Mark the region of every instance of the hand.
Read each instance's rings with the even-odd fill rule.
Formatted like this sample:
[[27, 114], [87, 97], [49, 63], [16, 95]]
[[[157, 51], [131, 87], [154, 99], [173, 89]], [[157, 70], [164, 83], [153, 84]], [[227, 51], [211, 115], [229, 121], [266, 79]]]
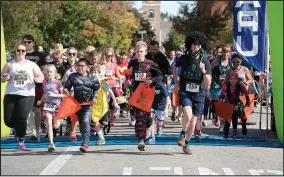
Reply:
[[225, 103], [227, 101], [224, 99], [220, 99], [220, 102]]
[[37, 100], [37, 105], [40, 106], [41, 104], [41, 100], [39, 100], [38, 102]]
[[47, 94], [49, 97], [55, 97], [56, 95], [56, 94], [50, 91], [48, 91]]
[[7, 72], [6, 74], [4, 74], [0, 77], [6, 81], [9, 81], [10, 80], [10, 76]]
[[127, 68], [126, 73], [127, 75], [131, 75], [132, 73], [133, 68], [132, 67], [128, 69]]
[[206, 73], [205, 64], [204, 63], [200, 63], [200, 68], [202, 73]]
[[92, 104], [96, 104], [98, 102], [96, 100], [92, 100]]
[[113, 107], [114, 106], [116, 110], [120, 109], [120, 107], [117, 103], [113, 103]]
[[150, 86], [152, 83], [152, 81], [150, 80], [145, 80], [146, 85]]

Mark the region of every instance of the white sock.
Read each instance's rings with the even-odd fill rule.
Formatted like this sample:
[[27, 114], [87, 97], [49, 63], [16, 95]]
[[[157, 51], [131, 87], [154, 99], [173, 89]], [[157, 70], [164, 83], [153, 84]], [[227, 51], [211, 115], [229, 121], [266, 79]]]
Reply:
[[98, 133], [97, 133], [100, 139], [104, 139], [104, 137], [101, 129]]

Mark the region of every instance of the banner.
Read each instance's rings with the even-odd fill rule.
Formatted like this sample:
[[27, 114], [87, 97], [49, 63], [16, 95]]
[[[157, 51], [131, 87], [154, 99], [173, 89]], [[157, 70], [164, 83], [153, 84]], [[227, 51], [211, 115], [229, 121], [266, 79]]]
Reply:
[[234, 0], [233, 5], [234, 28], [233, 31], [233, 43], [234, 51], [242, 55], [244, 59], [247, 63], [251, 65], [260, 72], [264, 72], [265, 68], [265, 50], [267, 50], [266, 45], [266, 22], [265, 24], [266, 16], [265, 18], [266, 12], [266, 1], [238, 1]]

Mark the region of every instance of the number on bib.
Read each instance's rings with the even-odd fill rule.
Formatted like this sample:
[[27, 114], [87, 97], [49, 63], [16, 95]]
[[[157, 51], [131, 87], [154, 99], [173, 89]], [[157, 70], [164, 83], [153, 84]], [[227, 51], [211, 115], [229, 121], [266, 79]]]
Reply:
[[109, 77], [113, 75], [113, 74], [112, 70], [105, 70], [105, 73], [106, 77]]
[[186, 91], [194, 93], [199, 93], [200, 85], [193, 83], [187, 83], [186, 86]]
[[51, 103], [45, 103], [44, 106], [43, 110], [47, 111], [54, 112], [56, 108], [56, 105], [55, 105]]
[[137, 73], [139, 72], [135, 73], [135, 81], [144, 81], [146, 78], [146, 73]]

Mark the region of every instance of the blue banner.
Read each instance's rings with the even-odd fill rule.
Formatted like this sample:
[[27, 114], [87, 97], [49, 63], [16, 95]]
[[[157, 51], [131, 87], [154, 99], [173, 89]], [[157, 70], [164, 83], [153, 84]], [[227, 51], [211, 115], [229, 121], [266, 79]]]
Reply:
[[233, 0], [233, 15], [234, 19], [233, 40], [233, 50], [238, 53], [242, 55], [244, 59], [249, 64], [259, 71], [264, 72], [265, 68], [265, 54], [267, 49], [266, 44], [266, 34], [267, 36], [266, 29], [266, 1], [239, 1]]

